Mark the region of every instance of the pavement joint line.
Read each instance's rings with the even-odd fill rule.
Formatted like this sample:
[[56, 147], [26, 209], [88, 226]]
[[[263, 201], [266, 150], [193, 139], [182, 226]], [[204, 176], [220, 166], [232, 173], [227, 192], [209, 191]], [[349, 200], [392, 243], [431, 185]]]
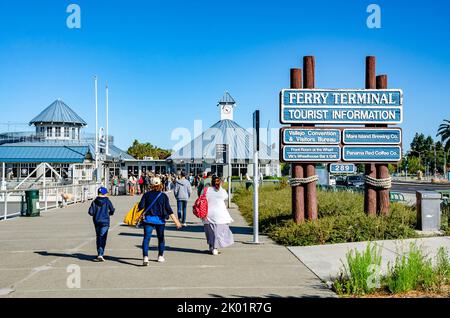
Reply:
[[[289, 247], [286, 247], [287, 250], [302, 264], [315, 276], [322, 282], [324, 283], [328, 283], [326, 281], [322, 280], [322, 278], [317, 275], [315, 271], [314, 271], [297, 256]], [[332, 292], [331, 288], [330, 291]]]
[[[10, 285], [10, 290], [11, 288], [14, 292], [17, 288], [17, 287], [34, 276], [38, 273], [42, 272], [44, 270], [49, 270], [55, 263], [64, 258], [60, 256], [45, 265], [34, 268], [31, 271], [27, 276], [17, 282], [14, 283]], [[89, 240], [79, 245], [73, 249], [69, 249], [68, 251], [73, 252], [75, 252], [96, 239], [97, 238], [90, 238]], [[120, 225], [120, 223], [118, 223], [110, 230], [112, 231]]]
[[[23, 290], [19, 293], [31, 293], [54, 292], [60, 292], [64, 291], [68, 292], [85, 291], [103, 291], [122, 290], [127, 291], [154, 290], [162, 291], [169, 290], [187, 290], [218, 289], [243, 289], [241, 290], [250, 289], [276, 289], [274, 290], [285, 289], [289, 290], [296, 289], [304, 289], [310, 286], [302, 286], [299, 285], [295, 286], [203, 286], [189, 286], [157, 287], [146, 287], [138, 288], [140, 287], [132, 288], [75, 288], [71, 289], [69, 288], [65, 289], [35, 290]], [[319, 286], [325, 289], [327, 288], [322, 286], [322, 285]]]
[[[156, 260], [150, 261], [155, 263], [155, 265], [149, 267], [152, 269], [158, 269], [181, 268], [199, 268], [203, 269], [212, 268], [226, 268], [230, 266], [226, 265], [156, 265]], [[84, 266], [79, 264], [81, 269], [122, 269], [127, 267], [129, 265], [115, 266], [102, 266], [100, 263], [99, 266]], [[265, 266], [273, 266], [279, 268], [296, 268], [301, 265], [295, 264], [291, 264], [265, 263]], [[3, 271], [11, 271], [18, 270], [16, 271], [27, 270], [33, 270], [36, 268], [0, 268], [0, 272]], [[44, 270], [61, 270], [66, 269], [65, 265], [64, 267], [52, 267]], [[252, 267], [255, 265], [249, 264], [241, 264], [240, 266], [241, 268], [248, 267]], [[108, 260], [105, 262], [114, 262]], [[143, 268], [145, 266], [140, 266]]]

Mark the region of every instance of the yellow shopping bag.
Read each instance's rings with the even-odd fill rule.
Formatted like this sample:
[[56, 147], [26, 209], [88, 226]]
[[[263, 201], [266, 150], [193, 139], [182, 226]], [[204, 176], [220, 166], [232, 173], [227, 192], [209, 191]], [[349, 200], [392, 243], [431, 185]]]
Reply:
[[135, 226], [138, 222], [142, 214], [143, 210], [139, 211], [138, 208], [138, 203], [135, 203], [132, 208], [127, 214], [125, 217], [123, 222], [128, 225], [133, 226]]

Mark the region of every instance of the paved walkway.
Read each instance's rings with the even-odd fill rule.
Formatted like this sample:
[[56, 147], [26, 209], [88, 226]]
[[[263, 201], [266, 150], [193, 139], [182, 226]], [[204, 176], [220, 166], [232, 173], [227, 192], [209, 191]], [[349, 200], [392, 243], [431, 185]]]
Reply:
[[[95, 233], [90, 218], [87, 214], [88, 204], [74, 205], [44, 213], [40, 218], [17, 218], [0, 223], [0, 297], [216, 297], [335, 297], [321, 281], [286, 248], [275, 244], [263, 236], [264, 245], [255, 246], [247, 243], [252, 241], [252, 232], [235, 207], [230, 211], [235, 221], [232, 230], [235, 235], [235, 245], [222, 251], [221, 255], [213, 256], [208, 253], [202, 226], [192, 213], [191, 202], [188, 208], [188, 228], [178, 232], [170, 222], [166, 231], [166, 263], [157, 263], [156, 238], [152, 238], [150, 257], [152, 261], [149, 267], [142, 267], [141, 250], [142, 230], [121, 225], [123, 218], [138, 197], [112, 197], [117, 212], [112, 221], [112, 228], [109, 234], [105, 263], [92, 262], [95, 255]], [[73, 271], [79, 267], [81, 288], [76, 288]], [[170, 193], [171, 204], [175, 208], [172, 192]]]

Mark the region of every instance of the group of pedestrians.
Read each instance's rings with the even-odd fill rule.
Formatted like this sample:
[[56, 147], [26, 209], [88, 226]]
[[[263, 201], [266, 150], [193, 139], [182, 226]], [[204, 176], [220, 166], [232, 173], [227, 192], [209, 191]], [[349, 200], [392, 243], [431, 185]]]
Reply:
[[[164, 179], [160, 176], [149, 175], [148, 185], [144, 183], [143, 191], [144, 193], [138, 205], [138, 209], [143, 211], [140, 223], [144, 231], [142, 246], [143, 262], [144, 267], [149, 265], [148, 253], [150, 240], [154, 230], [158, 240], [158, 262], [164, 262], [165, 240], [165, 230], [166, 222], [171, 218], [178, 230], [187, 226], [186, 222], [188, 201], [193, 192], [192, 188], [196, 178], [192, 175], [188, 176], [183, 172], [177, 176], [173, 176], [174, 180], [170, 180], [177, 203], [177, 216], [172, 210], [167, 192], [168, 186], [164, 184]], [[207, 173], [197, 183], [197, 195], [205, 197], [208, 203], [208, 212], [206, 217], [201, 219], [210, 253], [214, 255], [219, 255], [219, 248], [225, 248], [235, 243], [229, 225], [233, 220], [225, 204], [229, 194], [222, 187], [222, 180], [217, 176]], [[92, 216], [97, 237], [97, 256], [96, 261], [105, 262], [104, 254], [110, 222], [110, 218], [115, 212], [114, 206], [107, 197], [108, 189], [101, 187], [98, 191], [98, 196], [92, 203], [88, 212]]]

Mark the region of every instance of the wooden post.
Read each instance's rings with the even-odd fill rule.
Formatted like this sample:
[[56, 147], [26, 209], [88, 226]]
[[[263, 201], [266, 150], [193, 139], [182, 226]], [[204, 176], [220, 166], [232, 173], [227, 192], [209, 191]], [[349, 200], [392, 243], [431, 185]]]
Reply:
[[[378, 203], [378, 207], [377, 209], [380, 214], [385, 215], [389, 214], [390, 206], [390, 189], [378, 189], [378, 197], [377, 199]], [[377, 179], [385, 179], [389, 177], [389, 170], [387, 164], [377, 164]], [[381, 75], [376, 77], [376, 89], [387, 89], [387, 75]], [[381, 127], [388, 127], [386, 124]]]
[[[377, 196], [376, 189], [366, 183], [365, 186], [364, 211], [369, 215], [375, 216], [377, 208]], [[376, 60], [374, 56], [366, 56], [366, 80], [365, 89], [376, 89]], [[376, 169], [374, 164], [365, 164], [365, 175], [376, 179]], [[366, 125], [366, 127], [374, 127], [374, 125]]]
[[[318, 182], [312, 182], [305, 185], [305, 209], [307, 216], [308, 220], [316, 220], [318, 216], [317, 196], [316, 183]], [[315, 60], [314, 56], [304, 56], [303, 60], [304, 80], [304, 88], [309, 89], [315, 88]], [[307, 164], [303, 166], [306, 171], [306, 177], [310, 177], [316, 175], [316, 168], [315, 164]], [[315, 125], [311, 125], [312, 127]]]
[[[304, 193], [304, 186], [296, 186], [292, 188], [292, 207], [294, 222], [298, 224], [304, 222], [305, 216]], [[290, 70], [290, 87], [293, 89], [297, 89], [302, 88], [302, 69], [295, 68]], [[292, 178], [304, 178], [304, 169], [302, 165], [296, 163], [292, 163]]]

